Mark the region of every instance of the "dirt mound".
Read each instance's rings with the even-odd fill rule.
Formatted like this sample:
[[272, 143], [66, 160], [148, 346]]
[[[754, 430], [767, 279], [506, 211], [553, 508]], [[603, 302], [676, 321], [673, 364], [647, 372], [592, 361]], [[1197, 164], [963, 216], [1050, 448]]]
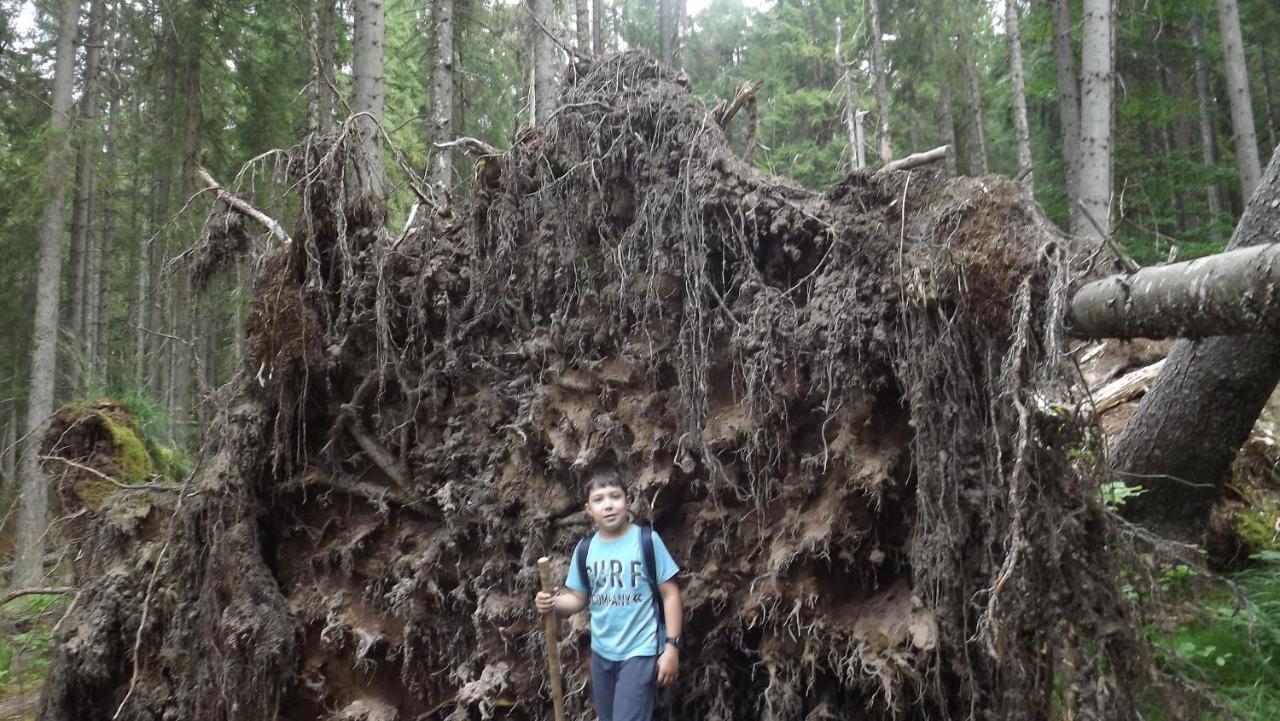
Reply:
[[[95, 552], [75, 569], [84, 586], [42, 699], [42, 719], [406, 719], [546, 716], [539, 626], [530, 608], [538, 556], [565, 557], [587, 528], [573, 489], [578, 469], [610, 455], [635, 479], [638, 515], [653, 521], [684, 568], [689, 643], [679, 683], [666, 693], [668, 717], [693, 719], [956, 718], [1045, 719], [1056, 705], [1083, 719], [1133, 718], [1134, 690], [1152, 681], [1109, 547], [1116, 541], [1086, 449], [1090, 443], [1071, 399], [1059, 324], [1068, 264], [1047, 228], [1011, 184], [910, 172], [853, 175], [822, 194], [790, 186], [739, 161], [709, 113], [666, 69], [635, 52], [571, 72], [557, 114], [545, 128], [524, 132], [507, 154], [482, 160], [464, 215], [452, 222], [433, 214], [402, 234], [385, 226], [381, 210], [349, 204], [342, 184], [351, 138], [297, 149], [292, 167], [304, 196], [294, 244], [274, 250], [257, 282], [243, 371], [222, 398], [215, 440], [180, 493], [154, 493], [158, 525], [121, 535], [85, 513], [72, 542]], [[585, 623], [577, 619], [564, 641], [571, 718], [587, 718]]]

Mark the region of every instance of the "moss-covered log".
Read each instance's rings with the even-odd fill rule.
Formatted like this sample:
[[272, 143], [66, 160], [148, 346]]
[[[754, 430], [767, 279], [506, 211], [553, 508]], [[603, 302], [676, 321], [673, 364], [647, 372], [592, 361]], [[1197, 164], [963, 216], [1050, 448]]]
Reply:
[[[274, 250], [257, 282], [243, 372], [222, 399], [216, 439], [183, 491], [158, 500], [150, 527], [111, 533], [89, 512], [74, 543], [96, 551], [77, 571], [86, 589], [69, 621], [43, 701], [43, 719], [545, 718], [539, 624], [531, 608], [538, 556], [564, 558], [586, 528], [574, 490], [577, 469], [610, 455], [634, 478], [638, 515], [655, 523], [684, 567], [688, 646], [679, 683], [663, 697], [672, 719], [1044, 719], [1067, 707], [1076, 719], [1133, 719], [1137, 694], [1154, 680], [1111, 548], [1118, 541], [1099, 497], [1087, 433], [1071, 407], [1069, 365], [1060, 361], [1068, 263], [1043, 222], [1013, 185], [908, 172], [852, 175], [822, 194], [796, 188], [740, 162], [707, 111], [666, 68], [634, 52], [571, 71], [557, 114], [544, 127], [522, 133], [507, 153], [481, 161], [473, 194], [455, 222], [433, 214], [402, 236], [342, 194], [350, 137], [296, 151], [293, 168], [305, 198], [292, 245]], [[587, 718], [585, 623], [578, 619], [564, 630], [569, 715]]]

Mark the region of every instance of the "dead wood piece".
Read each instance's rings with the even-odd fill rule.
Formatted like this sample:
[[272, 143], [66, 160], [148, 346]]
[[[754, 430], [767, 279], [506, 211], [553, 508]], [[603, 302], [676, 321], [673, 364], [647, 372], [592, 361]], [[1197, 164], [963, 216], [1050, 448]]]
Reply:
[[933, 149], [909, 155], [905, 157], [885, 164], [876, 172], [881, 173], [911, 169], [936, 162], [945, 159], [950, 149], [950, 145], [944, 145]]
[[405, 464], [388, 451], [358, 422], [351, 422], [347, 429], [367, 456], [394, 482], [399, 485], [403, 485], [407, 480], [409, 473]]
[[470, 137], [460, 137], [455, 140], [441, 143], [435, 143], [434, 147], [444, 149], [458, 147], [478, 157], [489, 157], [503, 154], [490, 144], [476, 138]]
[[738, 88], [734, 100], [725, 108], [716, 113], [717, 124], [726, 129], [733, 118], [748, 100], [753, 97], [765, 82], [762, 78], [753, 84], [744, 81]]
[[64, 595], [75, 590], [75, 587], [65, 586], [58, 587], [32, 587], [12, 590], [0, 595], [0, 608], [18, 598], [30, 595]]
[[1164, 365], [1164, 360], [1157, 362], [1126, 374], [1104, 385], [1096, 392], [1092, 394], [1094, 412], [1100, 416], [1115, 407], [1136, 397], [1145, 391], [1157, 377]]
[[287, 245], [292, 244], [293, 240], [279, 222], [228, 191], [212, 177], [206, 169], [198, 166], [197, 171], [200, 176], [211, 188], [219, 198], [236, 210], [252, 218], [263, 226], [274, 236]]

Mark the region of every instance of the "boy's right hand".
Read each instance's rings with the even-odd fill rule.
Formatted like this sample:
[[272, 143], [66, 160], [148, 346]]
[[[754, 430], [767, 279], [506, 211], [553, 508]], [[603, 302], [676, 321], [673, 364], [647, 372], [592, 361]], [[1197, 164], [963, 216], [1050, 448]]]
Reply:
[[535, 595], [534, 604], [536, 609], [539, 613], [544, 615], [552, 612], [555, 608], [556, 599], [559, 593], [559, 586], [552, 588], [551, 592], [541, 591]]

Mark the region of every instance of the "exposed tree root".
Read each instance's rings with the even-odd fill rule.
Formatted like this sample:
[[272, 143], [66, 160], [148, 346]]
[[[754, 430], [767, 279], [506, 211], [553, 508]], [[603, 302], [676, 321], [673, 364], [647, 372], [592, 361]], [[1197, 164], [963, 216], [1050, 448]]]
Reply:
[[[294, 244], [275, 249], [258, 277], [244, 369], [222, 399], [218, 431], [188, 494], [155, 494], [132, 527], [109, 522], [106, 507], [144, 494], [113, 494], [74, 528], [82, 595], [46, 688], [42, 719], [126, 719], [546, 717], [539, 629], [531, 607], [537, 557], [565, 558], [580, 535], [575, 470], [610, 454], [633, 476], [639, 514], [654, 521], [685, 568], [689, 648], [677, 687], [665, 693], [671, 719], [1045, 719], [1062, 707], [1078, 719], [1133, 719], [1137, 692], [1156, 681], [1110, 549], [1121, 540], [1099, 501], [1097, 471], [1069, 450], [1090, 449], [1061, 352], [1067, 259], [1014, 185], [907, 172], [855, 174], [820, 195], [763, 175], [734, 157], [715, 118], [658, 64], [635, 52], [602, 59], [567, 87], [554, 120], [483, 163], [464, 219], [442, 228], [433, 216], [394, 241], [378, 209], [349, 204], [342, 187], [351, 141], [301, 147], [290, 163], [304, 198]], [[563, 629], [569, 717], [588, 718], [585, 625], [580, 618]]]

